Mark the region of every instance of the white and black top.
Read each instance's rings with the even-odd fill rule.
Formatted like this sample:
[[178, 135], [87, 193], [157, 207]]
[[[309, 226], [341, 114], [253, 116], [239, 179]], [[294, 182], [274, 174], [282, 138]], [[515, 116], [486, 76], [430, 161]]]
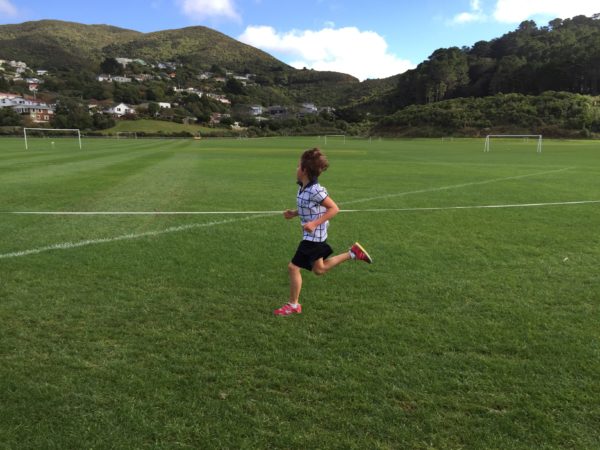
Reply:
[[[303, 187], [299, 181], [298, 184], [300, 185], [297, 196], [297, 205], [298, 213], [302, 225], [319, 218], [326, 212], [326, 208], [320, 204], [329, 196], [327, 190], [319, 184], [316, 178]], [[316, 228], [313, 233], [309, 233], [303, 230], [303, 240], [315, 242], [325, 242], [327, 238], [327, 230], [329, 225], [329, 221], [325, 221]]]

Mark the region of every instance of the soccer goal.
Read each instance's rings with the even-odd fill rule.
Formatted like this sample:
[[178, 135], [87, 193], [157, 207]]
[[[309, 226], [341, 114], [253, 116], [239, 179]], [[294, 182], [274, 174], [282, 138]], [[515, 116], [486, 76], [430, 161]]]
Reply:
[[137, 139], [137, 133], [135, 132], [126, 131], [116, 132], [116, 138], [119, 139]]
[[[64, 138], [77, 137], [79, 149], [82, 149], [81, 133], [79, 129], [64, 129], [42, 128], [27, 128], [23, 127], [25, 150], [29, 150], [29, 144], [32, 138], [42, 138], [47, 139], [51, 136], [58, 138]], [[51, 139], [50, 144], [51, 148], [55, 148], [55, 141]]]
[[519, 139], [525, 143], [529, 142], [529, 138], [534, 139], [538, 142], [536, 143], [537, 153], [542, 153], [542, 134], [539, 135], [487, 135], [485, 141], [484, 152], [490, 152], [490, 142], [492, 138], [500, 138]]
[[325, 135], [324, 138], [324, 144], [327, 145], [328, 143], [328, 139], [330, 140], [334, 139], [335, 140], [343, 140], [344, 145], [346, 142], [346, 135], [344, 134], [331, 134], [329, 135]]

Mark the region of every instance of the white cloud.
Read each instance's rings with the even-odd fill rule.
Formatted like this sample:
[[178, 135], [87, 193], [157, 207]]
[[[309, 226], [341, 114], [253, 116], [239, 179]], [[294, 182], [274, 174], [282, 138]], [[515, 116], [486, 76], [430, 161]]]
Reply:
[[463, 24], [467, 23], [485, 21], [486, 17], [482, 10], [480, 0], [471, 0], [470, 2], [471, 12], [463, 12], [456, 15], [453, 18], [450, 22], [452, 24]]
[[237, 11], [233, 0], [178, 0], [185, 15], [195, 20], [203, 20], [209, 18], [221, 18], [230, 19], [236, 21], [241, 21], [241, 17]]
[[11, 0], [0, 0], [0, 14], [6, 15], [9, 16], [16, 16], [17, 14], [17, 10], [15, 6], [9, 1]]
[[480, 21], [484, 19], [484, 15], [477, 13], [466, 12], [465, 12], [458, 14], [452, 19], [452, 23], [457, 24], [461, 24]]
[[389, 52], [385, 39], [373, 31], [362, 31], [354, 27], [335, 28], [325, 28], [317, 31], [309, 30], [295, 30], [283, 33], [278, 32], [271, 26], [249, 26], [238, 39], [243, 42], [268, 52], [276, 53], [288, 58], [286, 62], [296, 68], [310, 68], [323, 71], [334, 71], [350, 74], [362, 80], [369, 78], [382, 78], [398, 74], [415, 67], [410, 61], [401, 59]]
[[517, 23], [535, 16], [541, 16], [566, 19], [578, 15], [585, 15], [590, 16], [600, 12], [600, 5], [598, 0], [530, 0], [526, 1], [520, 0], [498, 0], [496, 6], [494, 13], [494, 17], [498, 22], [513, 23]]

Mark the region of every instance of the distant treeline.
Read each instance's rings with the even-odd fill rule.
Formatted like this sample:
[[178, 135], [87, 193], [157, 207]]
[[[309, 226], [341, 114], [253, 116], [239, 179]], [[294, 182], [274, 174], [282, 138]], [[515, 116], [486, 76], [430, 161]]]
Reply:
[[383, 119], [373, 129], [373, 134], [404, 135], [425, 135], [436, 136], [454, 134], [470, 136], [498, 132], [518, 132], [540, 134], [556, 137], [590, 137], [600, 132], [600, 97], [550, 91], [537, 96], [518, 94], [502, 94], [481, 98], [460, 98], [423, 105], [410, 105]]
[[600, 95], [600, 13], [592, 17], [578, 16], [568, 20], [556, 19], [544, 27], [538, 27], [534, 21], [523, 21], [517, 29], [491, 41], [479, 41], [471, 47], [438, 49], [425, 61], [416, 68], [401, 75], [396, 89], [389, 99], [388, 107], [393, 110], [413, 104], [424, 104], [458, 97], [482, 97], [503, 93], [517, 93], [537, 95], [547, 91], [564, 91], [592, 95]]

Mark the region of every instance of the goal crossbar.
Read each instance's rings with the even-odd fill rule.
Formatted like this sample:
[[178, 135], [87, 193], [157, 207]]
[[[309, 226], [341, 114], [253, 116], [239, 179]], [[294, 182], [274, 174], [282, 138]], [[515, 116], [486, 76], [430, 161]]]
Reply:
[[540, 134], [535, 135], [535, 134], [510, 135], [503, 134], [494, 134], [486, 136], [484, 148], [484, 152], [490, 152], [490, 138], [537, 138], [537, 153], [542, 153], [542, 135]]
[[45, 128], [28, 128], [24, 127], [23, 130], [24, 135], [25, 149], [28, 150], [28, 143], [27, 130], [37, 131], [41, 131], [64, 132], [77, 132], [78, 142], [79, 145], [79, 149], [82, 149], [81, 134], [79, 129], [67, 129]]
[[343, 138], [343, 142], [346, 143], [346, 135], [344, 134], [327, 134], [329, 135], [324, 135], [324, 144], [327, 144], [327, 139], [330, 138]]

